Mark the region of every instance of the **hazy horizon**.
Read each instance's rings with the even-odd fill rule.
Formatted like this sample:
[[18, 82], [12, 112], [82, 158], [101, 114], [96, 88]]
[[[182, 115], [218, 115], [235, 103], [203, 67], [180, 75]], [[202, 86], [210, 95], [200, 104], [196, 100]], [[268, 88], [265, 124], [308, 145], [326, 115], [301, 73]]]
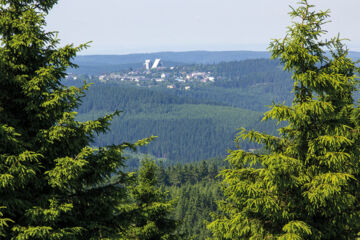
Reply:
[[[259, 0], [249, 1], [227, 0], [221, 2], [217, 0], [199, 0], [195, 1], [187, 0], [137, 0], [127, 1], [109, 0], [101, 2], [94, 0], [60, 0], [58, 4], [52, 9], [47, 17], [47, 30], [58, 31], [62, 44], [73, 43], [77, 45], [84, 42], [93, 41], [90, 48], [82, 52], [81, 55], [107, 55], [112, 54], [119, 55], [137, 53], [164, 52], [172, 51], [176, 52], [200, 50], [211, 51], [266, 51], [270, 41], [275, 38], [282, 38], [285, 34], [287, 26], [291, 24], [291, 20], [288, 14], [290, 10], [289, 5], [296, 6], [297, 0], [283, 0], [277, 1]], [[360, 32], [356, 30], [356, 23], [360, 22], [358, 11], [360, 4], [360, 0], [310, 0], [309, 3], [316, 5], [316, 9], [331, 9], [330, 18], [331, 22], [323, 27], [329, 31], [329, 37], [336, 35], [339, 31], [342, 37], [350, 39], [347, 43], [351, 51], [360, 51]]]
[[[95, 56], [108, 55], [106, 56], [115, 55], [133, 55], [140, 54], [138, 55], [144, 54], [148, 54], [167, 53], [177, 53], [196, 52], [267, 52], [269, 51], [264, 51], [258, 50], [260, 51], [254, 50], [186, 50], [174, 51], [168, 50], [170, 51], [165, 50], [166, 51], [143, 52], [125, 53], [104, 54], [102, 53], [95, 54], [89, 53], [82, 54], [82, 52], [81, 52], [76, 56]], [[354, 51], [350, 49], [349, 52], [358, 53], [360, 54], [360, 50], [358, 51]]]

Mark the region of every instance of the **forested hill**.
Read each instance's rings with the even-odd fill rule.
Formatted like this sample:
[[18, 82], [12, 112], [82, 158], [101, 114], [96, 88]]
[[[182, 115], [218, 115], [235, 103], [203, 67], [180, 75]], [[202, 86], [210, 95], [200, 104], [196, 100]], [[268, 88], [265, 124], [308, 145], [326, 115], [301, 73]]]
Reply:
[[[191, 64], [193, 63], [204, 64], [225, 62], [236, 61], [240, 61], [250, 59], [259, 59], [263, 58], [267, 59], [270, 57], [270, 53], [265, 51], [188, 51], [186, 52], [168, 52], [146, 53], [137, 54], [115, 55], [81, 55], [76, 57], [75, 62], [80, 65], [96, 66], [97, 65], [104, 65], [125, 64], [141, 62], [142, 64], [145, 59], [149, 59], [160, 58], [165, 61], [172, 62], [177, 62], [185, 64]], [[350, 52], [350, 57], [356, 59], [360, 58], [360, 52]]]
[[[98, 83], [90, 87], [79, 110], [78, 119], [83, 120], [93, 119], [116, 110], [123, 110], [122, 115], [113, 120], [110, 133], [104, 136], [99, 136], [94, 144], [98, 145], [117, 144], [124, 141], [129, 142], [153, 135], [160, 137], [142, 151], [167, 159], [172, 162], [190, 162], [217, 156], [225, 156], [229, 148], [233, 147], [233, 140], [238, 129], [242, 127], [262, 130], [274, 134], [276, 126], [271, 122], [261, 122], [262, 114], [273, 101], [286, 101], [290, 100], [289, 89], [291, 85], [289, 74], [284, 72], [278, 62], [265, 60], [251, 60], [214, 64], [205, 64], [180, 66], [176, 71], [210, 71], [217, 80], [211, 84], [195, 85], [188, 91], [180, 89], [169, 89], [156, 85], [150, 88], [122, 83]], [[243, 142], [244, 149], [254, 149], [260, 146]]]
[[160, 104], [163, 108], [163, 111], [166, 112], [166, 106], [174, 104], [208, 104], [219, 105], [215, 100], [199, 99], [189, 96], [178, 96], [170, 91], [163, 89], [149, 89], [117, 84], [96, 84], [90, 88], [78, 111], [82, 114], [84, 113], [101, 111], [104, 112], [111, 112], [115, 110], [123, 110], [125, 114], [147, 112], [151, 109], [158, 107]]
[[[150, 59], [153, 60], [157, 58], [161, 59], [163, 64], [167, 66], [180, 66], [186, 64], [211, 64], [223, 62], [237, 61], [241, 61], [249, 59], [270, 59], [270, 53], [263, 51], [190, 51], [186, 52], [168, 52], [146, 53], [137, 54], [117, 55], [89, 55], [77, 56], [75, 59], [75, 63], [79, 65], [78, 69], [69, 68], [68, 73], [87, 74], [92, 74], [112, 72], [113, 71], [126, 70], [130, 68], [139, 68], [143, 66], [146, 59]], [[360, 59], [360, 52], [350, 52], [350, 56], [355, 60]]]
[[[291, 90], [292, 84], [289, 73], [283, 71], [279, 62], [265, 59], [254, 59], [241, 61], [223, 62], [215, 64], [195, 64], [178, 66], [173, 70], [176, 74], [198, 72], [209, 72], [216, 80], [211, 83], [188, 82], [184, 83], [173, 83], [180, 86], [169, 90], [166, 83], [160, 84], [152, 80], [139, 87], [136, 82], [113, 81], [104, 83], [98, 82], [89, 89], [78, 112], [78, 119], [83, 120], [94, 119], [116, 110], [123, 110], [121, 116], [114, 119], [111, 126], [111, 130], [108, 134], [99, 136], [94, 144], [100, 146], [124, 142], [133, 142], [139, 139], [153, 135], [159, 138], [141, 151], [166, 159], [170, 162], [191, 162], [218, 156], [225, 156], [228, 149], [233, 147], [233, 140], [238, 129], [242, 127], [260, 130], [270, 133], [276, 133], [276, 127], [273, 122], [261, 122], [262, 115], [273, 102], [285, 102], [290, 105], [292, 99]], [[258, 148], [259, 146], [245, 142], [241, 145], [246, 150]], [[191, 90], [184, 90], [180, 84], [191, 85]], [[153, 73], [160, 75], [161, 71]]]
[[157, 58], [161, 59], [163, 64], [167, 66], [172, 66], [188, 64], [206, 64], [250, 59], [269, 58], [269, 52], [243, 51], [189, 51], [187, 52], [168, 52], [148, 53], [138, 54], [116, 55], [91, 55], [77, 56], [74, 62], [81, 67], [77, 69], [69, 69], [68, 72], [81, 74], [96, 73], [103, 73], [134, 68], [142, 67], [146, 59], [150, 59], [153, 60]]
[[268, 52], [254, 51], [188, 51], [186, 52], [166, 52], [148, 53], [138, 54], [116, 55], [89, 55], [77, 56], [75, 60], [77, 64], [91, 65], [95, 65], [116, 64], [124, 64], [131, 63], [142, 62], [146, 59], [160, 58], [165, 61], [175, 62], [184, 63], [182, 64], [200, 63], [204, 64], [243, 60], [250, 59], [267, 58], [270, 56]]
[[[189, 162], [216, 156], [224, 156], [228, 148], [230, 148], [237, 128], [241, 127], [254, 128], [260, 128], [259, 123], [262, 114], [255, 111], [215, 104], [210, 104], [205, 101], [184, 98], [152, 90], [145, 90], [126, 86], [113, 86], [95, 85], [88, 92], [83, 105], [79, 110], [79, 120], [95, 119], [116, 109], [123, 109], [124, 111], [121, 115], [113, 120], [110, 133], [99, 137], [95, 144], [100, 146], [112, 144], [118, 144], [124, 141], [129, 142], [153, 135], [160, 137], [143, 150], [156, 156], [179, 162]], [[273, 124], [266, 124], [261, 127], [271, 131], [275, 130]], [[244, 144], [246, 148], [256, 148], [255, 144]]]

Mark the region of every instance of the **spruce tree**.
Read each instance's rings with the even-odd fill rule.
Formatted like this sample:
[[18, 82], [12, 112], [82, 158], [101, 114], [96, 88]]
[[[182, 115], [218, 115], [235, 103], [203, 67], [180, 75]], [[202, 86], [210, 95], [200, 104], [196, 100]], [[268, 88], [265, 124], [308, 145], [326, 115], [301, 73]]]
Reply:
[[273, 58], [279, 58], [285, 70], [292, 73], [294, 98], [290, 107], [283, 104], [273, 104], [270, 111], [265, 113], [264, 119], [274, 119], [283, 123], [278, 136], [273, 136], [252, 130], [242, 130], [236, 139], [237, 143], [248, 140], [264, 145], [268, 154], [256, 154], [237, 149], [231, 151], [227, 158], [231, 167], [223, 172], [223, 190], [226, 198], [218, 204], [222, 212], [208, 227], [212, 231], [214, 239], [308, 239], [358, 239], [360, 230], [360, 175], [359, 130], [360, 110], [354, 104], [352, 94], [356, 89], [357, 79], [355, 74], [357, 70], [355, 63], [348, 57], [348, 51], [339, 36], [325, 41], [326, 31], [322, 29], [329, 15], [329, 11], [317, 11], [305, 0], [301, 0], [298, 7], [289, 13], [294, 20], [283, 39], [274, 40], [269, 47]]
[[[71, 61], [79, 50], [86, 48], [87, 44], [76, 47], [70, 44], [57, 49], [58, 41], [55, 32], [47, 32], [43, 29], [46, 24], [45, 16], [58, 0], [0, 0], [0, 182], [0, 239], [9, 239], [55, 240], [64, 239], [103, 239], [115, 235], [121, 227], [126, 226], [128, 220], [124, 219], [119, 204], [124, 197], [124, 185], [127, 181], [127, 175], [119, 170], [124, 163], [123, 150], [128, 147], [135, 148], [137, 144], [124, 144], [96, 149], [89, 147], [95, 136], [108, 130], [109, 122], [118, 112], [93, 121], [77, 122], [74, 110], [79, 104], [87, 85], [82, 88], [66, 87], [61, 84], [61, 79], [65, 77], [67, 67], [76, 67]], [[112, 176], [116, 176], [113, 182], [108, 181]], [[140, 145], [148, 142], [145, 140], [138, 143]]]
[[154, 161], [147, 159], [142, 161], [141, 166], [137, 175], [135, 185], [129, 189], [130, 193], [130, 198], [128, 202], [121, 206], [121, 209], [127, 209], [128, 216], [131, 221], [131, 225], [124, 231], [121, 239], [128, 240], [128, 239], [147, 240], [163, 240], [178, 239], [174, 234], [177, 225], [177, 221], [173, 219], [172, 214], [174, 202], [167, 200], [167, 194], [163, 192], [163, 190], [158, 187], [158, 174], [159, 168]]

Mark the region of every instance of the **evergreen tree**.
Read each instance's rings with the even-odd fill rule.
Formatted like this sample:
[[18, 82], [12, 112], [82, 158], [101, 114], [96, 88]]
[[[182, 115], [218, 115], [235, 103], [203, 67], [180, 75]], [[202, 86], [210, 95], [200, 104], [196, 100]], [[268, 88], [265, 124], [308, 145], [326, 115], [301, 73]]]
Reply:
[[158, 166], [152, 161], [147, 159], [143, 161], [139, 170], [137, 178], [136, 185], [130, 189], [130, 204], [126, 206], [121, 206], [121, 208], [126, 208], [130, 217], [132, 220], [131, 226], [123, 233], [122, 239], [155, 240], [176, 239], [175, 235], [173, 235], [177, 224], [176, 220], [172, 219], [171, 214], [173, 207], [173, 201], [166, 201], [167, 195], [157, 186]]
[[[124, 195], [124, 185], [127, 180], [127, 175], [118, 170], [123, 164], [124, 159], [122, 153], [125, 148], [135, 148], [137, 144], [124, 144], [96, 149], [89, 147], [96, 134], [106, 132], [110, 121], [118, 112], [96, 120], [82, 123], [75, 120], [76, 114], [73, 110], [78, 106], [84, 90], [89, 86], [65, 88], [59, 81], [66, 76], [65, 69], [75, 66], [71, 61], [79, 50], [86, 48], [87, 44], [78, 46], [68, 45], [57, 49], [58, 40], [55, 32], [44, 31], [46, 13], [56, 4], [58, 0], [18, 0], [14, 1], [0, 0], [0, 6], [0, 170], [0, 235], [6, 239], [31, 239], [35, 240], [70, 239], [102, 239], [115, 235], [120, 227], [126, 225], [127, 220], [122, 217], [121, 209], [117, 208]], [[110, 176], [116, 176], [113, 182], [109, 182]], [[139, 141], [140, 146], [148, 141]]]
[[200, 180], [208, 176], [208, 166], [206, 162], [206, 161], [203, 160], [201, 163], [199, 170], [199, 178]]
[[286, 126], [279, 129], [279, 137], [253, 131], [242, 130], [236, 141], [248, 140], [263, 144], [270, 153], [266, 154], [249, 153], [239, 149], [231, 151], [227, 159], [232, 167], [223, 171], [223, 188], [226, 199], [218, 204], [224, 214], [217, 216], [215, 221], [208, 225], [213, 233], [214, 239], [333, 239], [358, 239], [360, 230], [360, 201], [359, 189], [360, 185], [359, 138], [359, 108], [354, 107], [352, 95], [357, 82], [355, 63], [347, 57], [348, 51], [339, 36], [328, 40], [323, 40], [325, 32], [322, 27], [328, 17], [329, 11], [314, 11], [308, 0], [301, 0], [298, 9], [292, 9], [291, 17], [301, 19], [289, 28], [286, 37], [281, 40], [275, 40], [269, 45], [273, 58], [279, 58], [287, 70], [293, 74], [294, 85], [293, 90], [295, 95], [292, 105], [274, 104], [269, 112], [265, 113], [264, 119], [275, 119], [280, 122], [284, 121]]
[[159, 162], [158, 179], [159, 183], [164, 184], [162, 185], [166, 185], [165, 186], [170, 184], [169, 180], [169, 176], [167, 172], [165, 170], [164, 162], [162, 161]]

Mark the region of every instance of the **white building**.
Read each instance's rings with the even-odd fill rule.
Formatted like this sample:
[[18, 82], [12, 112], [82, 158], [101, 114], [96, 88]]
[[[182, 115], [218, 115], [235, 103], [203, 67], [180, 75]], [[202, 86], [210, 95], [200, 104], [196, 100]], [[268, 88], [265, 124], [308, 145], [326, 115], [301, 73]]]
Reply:
[[101, 82], [105, 81], [105, 77], [107, 76], [104, 75], [100, 75], [99, 77], [99, 81], [103, 81]]
[[144, 61], [146, 62], [144, 63], [146, 70], [150, 70], [151, 60], [148, 59]]
[[190, 75], [192, 75], [192, 77], [202, 76], [202, 77], [206, 75], [206, 73], [204, 72], [194, 72]]
[[160, 65], [160, 63], [161, 59], [155, 59], [155, 60], [151, 68], [151, 69], [155, 69], [159, 67]]

